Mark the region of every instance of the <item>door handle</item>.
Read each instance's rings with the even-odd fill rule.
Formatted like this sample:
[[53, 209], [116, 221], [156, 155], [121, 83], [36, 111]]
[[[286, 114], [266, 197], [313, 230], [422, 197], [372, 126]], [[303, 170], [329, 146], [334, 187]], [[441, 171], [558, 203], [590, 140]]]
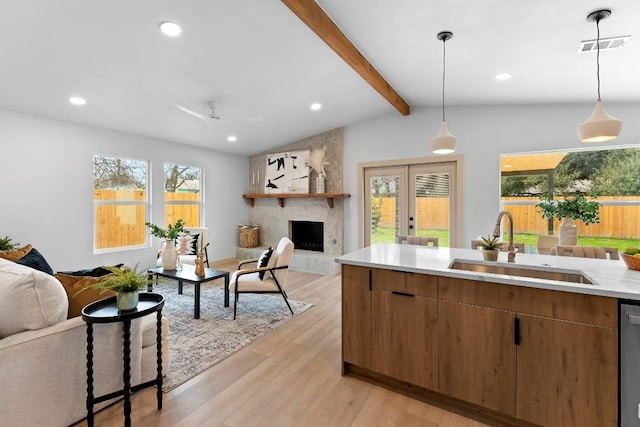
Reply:
[[415, 295], [408, 293], [400, 292], [396, 291], [392, 291], [392, 294], [401, 296], [410, 297], [414, 297]]

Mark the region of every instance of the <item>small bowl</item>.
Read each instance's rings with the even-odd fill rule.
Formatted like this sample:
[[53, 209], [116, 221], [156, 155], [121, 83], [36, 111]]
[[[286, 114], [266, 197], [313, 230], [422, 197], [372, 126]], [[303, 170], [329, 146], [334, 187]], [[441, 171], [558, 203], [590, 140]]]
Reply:
[[629, 255], [622, 253], [621, 254], [622, 258], [629, 269], [636, 270], [640, 270], [640, 257]]

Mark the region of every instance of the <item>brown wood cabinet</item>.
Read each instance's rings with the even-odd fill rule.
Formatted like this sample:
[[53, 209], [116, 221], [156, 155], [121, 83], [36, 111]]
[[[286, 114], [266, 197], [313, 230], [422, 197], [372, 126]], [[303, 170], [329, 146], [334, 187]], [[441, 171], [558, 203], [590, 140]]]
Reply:
[[502, 310], [451, 302], [440, 301], [439, 354], [440, 358], [439, 373], [439, 391], [450, 396], [513, 416], [516, 416], [516, 347], [514, 340], [515, 313]]
[[548, 426], [584, 425], [617, 426], [618, 366], [617, 300], [612, 298], [428, 275], [343, 265], [343, 360], [346, 373], [350, 364], [370, 370], [372, 379], [383, 381], [387, 377], [402, 381], [413, 394], [418, 386], [513, 417], [514, 423], [524, 422]]
[[376, 372], [429, 389], [437, 390], [438, 381], [437, 376], [438, 304], [435, 298], [437, 294], [437, 281], [433, 278], [425, 275], [374, 269], [372, 273], [373, 300], [372, 335], [373, 368]]
[[617, 422], [617, 347], [617, 330], [609, 328], [527, 315], [520, 315], [520, 343], [518, 347], [517, 392], [518, 399], [517, 416], [530, 422], [546, 426], [615, 426]]
[[[371, 323], [372, 319], [371, 308], [370, 268], [347, 265], [342, 264], [342, 345], [343, 361], [366, 368], [371, 368]], [[343, 362], [343, 372], [346, 371]]]

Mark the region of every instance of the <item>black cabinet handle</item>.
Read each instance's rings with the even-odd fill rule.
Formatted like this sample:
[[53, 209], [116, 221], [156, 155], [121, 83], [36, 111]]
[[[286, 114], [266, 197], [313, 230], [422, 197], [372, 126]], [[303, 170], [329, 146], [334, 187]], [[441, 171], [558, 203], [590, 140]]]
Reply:
[[370, 268], [369, 273], [369, 290], [371, 293], [372, 289], [372, 271]]
[[514, 343], [515, 345], [519, 345], [520, 343], [520, 323], [519, 318], [515, 317], [514, 320]]
[[392, 294], [401, 296], [410, 297], [414, 297], [415, 295], [407, 293], [400, 292], [394, 291], [392, 291]]

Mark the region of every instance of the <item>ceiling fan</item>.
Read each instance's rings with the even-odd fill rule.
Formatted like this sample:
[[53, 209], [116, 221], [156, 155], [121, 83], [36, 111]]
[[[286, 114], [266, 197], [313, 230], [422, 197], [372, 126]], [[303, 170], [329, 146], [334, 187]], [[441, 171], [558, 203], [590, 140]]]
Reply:
[[211, 100], [205, 103], [208, 108], [208, 112], [199, 112], [179, 104], [174, 104], [178, 109], [201, 120], [209, 122], [212, 121], [231, 121], [249, 123], [257, 123], [262, 121], [263, 117], [237, 117], [235, 118], [222, 115], [218, 112], [218, 102]]

